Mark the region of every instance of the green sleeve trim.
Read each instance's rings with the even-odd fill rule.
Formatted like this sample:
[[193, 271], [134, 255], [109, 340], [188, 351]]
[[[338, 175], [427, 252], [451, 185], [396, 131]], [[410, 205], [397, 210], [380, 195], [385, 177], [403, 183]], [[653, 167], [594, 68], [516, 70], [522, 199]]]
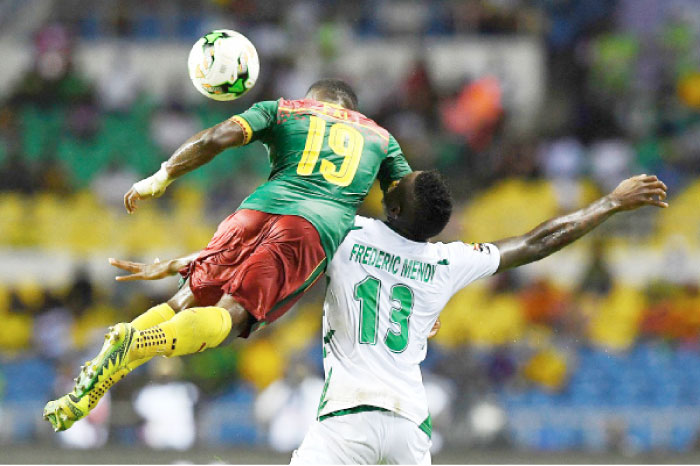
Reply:
[[422, 430], [430, 439], [432, 436], [432, 424], [430, 415], [428, 415], [428, 416], [419, 426], [420, 430]]
[[335, 411], [324, 415], [319, 417], [319, 421], [322, 421], [328, 418], [332, 417], [345, 416], [343, 415], [353, 414], [370, 411], [390, 411], [386, 409], [379, 407], [368, 405], [361, 405], [354, 407]]
[[321, 396], [317, 413], [317, 418], [319, 415], [321, 410], [326, 406], [327, 402], [325, 398], [329, 384], [332, 374], [332, 366], [329, 371], [328, 376], [325, 381]]

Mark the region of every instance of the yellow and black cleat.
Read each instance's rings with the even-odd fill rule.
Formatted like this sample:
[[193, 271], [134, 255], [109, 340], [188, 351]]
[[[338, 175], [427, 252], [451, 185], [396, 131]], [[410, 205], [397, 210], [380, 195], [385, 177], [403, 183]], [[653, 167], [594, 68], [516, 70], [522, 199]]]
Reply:
[[127, 367], [129, 349], [137, 331], [130, 323], [120, 323], [111, 328], [105, 337], [105, 342], [102, 349], [98, 355], [81, 368], [81, 372], [76, 380], [76, 385], [73, 392], [77, 397], [82, 398], [96, 387], [100, 383], [107, 380], [118, 371]]
[[85, 417], [97, 404], [109, 388], [121, 379], [139, 364], [136, 360], [130, 365], [128, 355], [129, 349], [137, 331], [130, 323], [120, 323], [110, 329], [105, 338], [105, 342], [101, 351], [93, 360], [89, 361], [82, 367], [79, 376], [75, 379], [76, 384], [72, 392], [56, 400], [51, 401], [45, 406], [43, 414], [44, 419], [51, 423], [55, 431], [60, 431], [68, 429], [77, 421]]
[[51, 423], [55, 431], [61, 431], [66, 430], [72, 426], [75, 422], [87, 416], [90, 411], [95, 408], [108, 389], [128, 374], [132, 370], [131, 366], [121, 369], [108, 378], [103, 380], [95, 385], [92, 390], [82, 397], [78, 397], [74, 391], [56, 400], [48, 402], [44, 409], [43, 414], [44, 419]]

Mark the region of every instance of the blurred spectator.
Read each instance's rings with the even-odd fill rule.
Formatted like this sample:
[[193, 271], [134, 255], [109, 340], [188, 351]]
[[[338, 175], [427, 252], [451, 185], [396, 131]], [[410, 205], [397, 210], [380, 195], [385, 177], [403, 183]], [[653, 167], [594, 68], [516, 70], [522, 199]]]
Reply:
[[55, 359], [61, 359], [67, 355], [73, 348], [73, 341], [65, 336], [71, 335], [71, 330], [74, 322], [74, 318], [69, 308], [47, 291], [44, 305], [34, 320], [33, 345], [39, 352], [43, 356]]
[[73, 47], [72, 40], [68, 31], [65, 27], [59, 24], [53, 24], [42, 28], [35, 37], [35, 60], [32, 68], [18, 81], [19, 85], [10, 100], [13, 103], [44, 105], [60, 103], [69, 103], [76, 99], [91, 99], [92, 91], [90, 84], [74, 68], [72, 58]]
[[319, 398], [323, 385], [323, 379], [313, 374], [306, 363], [297, 356], [293, 358], [287, 367], [283, 378], [276, 381], [271, 384], [261, 392], [255, 402], [255, 416], [258, 421], [268, 428], [268, 443], [274, 450], [282, 452], [290, 452], [300, 445], [305, 435], [315, 418]]
[[590, 248], [591, 262], [581, 282], [580, 291], [591, 293], [601, 296], [608, 295], [612, 287], [612, 279], [609, 267], [606, 262], [605, 255], [606, 248], [605, 243], [601, 238], [595, 237]]
[[130, 111], [141, 91], [141, 77], [138, 69], [133, 66], [133, 62], [127, 50], [125, 49], [116, 55], [117, 59], [110, 63], [110, 70], [107, 74], [108, 78], [98, 81], [97, 86], [98, 101], [103, 110], [107, 112], [126, 113]]
[[120, 211], [123, 207], [123, 196], [131, 187], [136, 182], [141, 178], [129, 167], [115, 160], [99, 174], [94, 179], [91, 183], [91, 188], [98, 200], [103, 204], [114, 208]]
[[600, 185], [602, 192], [609, 192], [616, 187], [620, 180], [629, 177], [633, 169], [632, 164], [634, 157], [634, 153], [628, 142], [621, 139], [599, 141], [593, 144], [590, 149], [591, 170], [593, 178]]
[[447, 101], [442, 107], [442, 120], [444, 125], [449, 131], [463, 136], [471, 147], [476, 151], [483, 150], [490, 142], [495, 130], [503, 115], [501, 85], [496, 77], [484, 77], [473, 81], [463, 87], [456, 99]]
[[0, 190], [5, 191], [16, 192], [26, 194], [32, 193], [37, 187], [33, 178], [30, 166], [27, 159], [16, 153], [11, 153], [4, 161], [0, 167]]
[[151, 134], [153, 139], [158, 146], [165, 157], [169, 157], [173, 152], [189, 138], [198, 132], [202, 129], [201, 123], [176, 100], [171, 100], [166, 107], [154, 113], [151, 123]]
[[182, 361], [176, 358], [154, 358], [148, 366], [153, 382], [142, 388], [136, 395], [134, 399], [134, 409], [145, 420], [142, 432], [144, 441], [150, 448], [163, 449], [187, 450], [192, 447], [196, 439], [195, 405], [199, 397], [198, 389], [191, 383], [181, 381]]

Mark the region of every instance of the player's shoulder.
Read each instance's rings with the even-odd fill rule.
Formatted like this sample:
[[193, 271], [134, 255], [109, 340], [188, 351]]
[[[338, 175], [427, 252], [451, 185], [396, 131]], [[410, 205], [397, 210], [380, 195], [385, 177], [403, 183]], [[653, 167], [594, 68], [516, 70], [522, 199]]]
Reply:
[[487, 243], [470, 243], [459, 241], [454, 241], [445, 243], [439, 242], [434, 243], [444, 250], [456, 253], [472, 253], [491, 254], [496, 248], [493, 244]]
[[359, 233], [366, 233], [369, 231], [375, 230], [377, 227], [383, 224], [380, 220], [359, 215], [356, 215], [354, 219], [353, 227], [351, 228], [351, 232], [355, 231]]
[[356, 215], [352, 226], [347, 234], [346, 239], [353, 241], [368, 242], [376, 243], [382, 241], [385, 235], [385, 227], [383, 222], [379, 220], [358, 215]]
[[367, 129], [375, 133], [382, 138], [388, 141], [393, 138], [389, 132], [375, 121], [358, 111], [345, 108], [341, 106], [326, 102], [319, 101], [312, 99], [296, 99], [292, 100], [282, 98], [278, 100], [280, 112], [299, 113], [314, 113], [326, 116], [339, 121], [357, 125], [362, 128]]
[[263, 100], [255, 102], [251, 107], [275, 108], [276, 109], [280, 104], [283, 99], [279, 99], [275, 100]]
[[440, 252], [447, 260], [445, 265], [456, 265], [460, 266], [475, 262], [489, 262], [494, 260], [498, 261], [500, 258], [499, 250], [493, 244], [487, 243], [467, 243], [460, 241], [445, 243], [435, 243], [438, 247]]

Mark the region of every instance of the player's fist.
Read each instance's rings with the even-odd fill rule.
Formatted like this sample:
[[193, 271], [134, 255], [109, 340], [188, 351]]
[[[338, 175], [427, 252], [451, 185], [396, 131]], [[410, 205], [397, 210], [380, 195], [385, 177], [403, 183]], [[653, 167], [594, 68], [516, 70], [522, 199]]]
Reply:
[[136, 208], [136, 201], [151, 197], [160, 197], [165, 191], [168, 185], [174, 180], [170, 178], [166, 166], [168, 162], [163, 162], [160, 169], [153, 175], [134, 184], [124, 197], [124, 204], [128, 213], [132, 213]]
[[630, 210], [638, 208], [645, 205], [650, 205], [665, 208], [669, 205], [664, 201], [667, 196], [667, 186], [655, 176], [643, 174], [622, 181], [609, 196], [619, 210]]
[[432, 328], [428, 336], [428, 338], [431, 338], [435, 336], [439, 331], [441, 327], [441, 322], [439, 318], [438, 318]]
[[129, 214], [133, 213], [136, 209], [136, 202], [145, 198], [140, 194], [133, 185], [130, 190], [125, 194], [124, 199], [124, 205], [126, 209]]

